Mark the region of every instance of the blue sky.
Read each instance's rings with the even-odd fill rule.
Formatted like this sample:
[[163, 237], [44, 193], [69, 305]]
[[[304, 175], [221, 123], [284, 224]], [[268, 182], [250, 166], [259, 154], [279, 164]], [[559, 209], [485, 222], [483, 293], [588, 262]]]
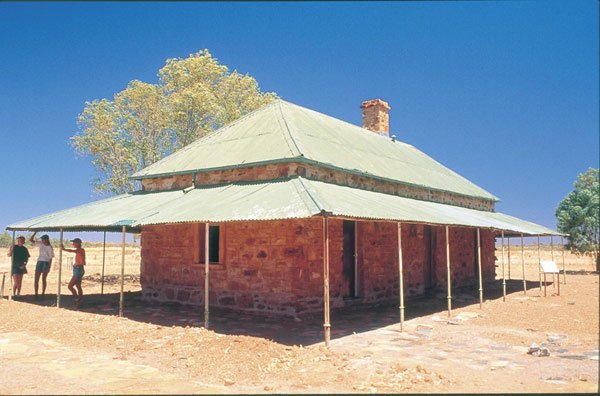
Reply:
[[77, 132], [76, 119], [87, 100], [110, 98], [134, 79], [153, 83], [167, 58], [184, 57], [205, 47], [227, 67], [255, 76], [264, 91], [273, 91], [286, 100], [359, 125], [361, 121], [360, 101], [379, 97], [391, 103], [391, 132], [502, 199], [496, 209], [555, 229], [554, 209], [570, 190], [577, 175], [590, 167], [599, 167], [599, 84], [598, 1], [514, 1], [510, 2], [240, 3], [0, 3], [0, 185], [0, 227], [23, 219], [99, 199], [89, 184], [95, 173], [88, 158], [75, 157], [68, 139]]

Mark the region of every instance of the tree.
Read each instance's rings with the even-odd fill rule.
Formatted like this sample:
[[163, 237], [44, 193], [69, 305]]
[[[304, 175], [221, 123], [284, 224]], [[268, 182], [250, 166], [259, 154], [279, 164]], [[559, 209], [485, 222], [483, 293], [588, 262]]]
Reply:
[[596, 260], [596, 270], [600, 272], [600, 214], [599, 169], [590, 168], [585, 172], [579, 175], [574, 184], [574, 190], [567, 195], [560, 203], [556, 211], [556, 215], [558, 222], [558, 231], [569, 234], [567, 248], [577, 253], [590, 253], [594, 255]]
[[135, 186], [128, 176], [201, 137], [270, 102], [277, 97], [274, 93], [264, 93], [260, 91], [257, 81], [251, 76], [229, 71], [228, 67], [220, 64], [206, 49], [184, 58], [168, 59], [158, 74], [160, 82], [152, 84], [134, 80], [122, 91], [114, 95], [113, 100], [104, 99], [87, 102], [78, 120], [79, 131], [71, 138], [71, 145], [79, 155], [92, 157], [92, 163], [100, 175], [92, 182], [96, 191], [103, 193], [120, 193], [133, 191]]
[[[9, 247], [12, 243], [12, 236], [6, 231], [0, 234], [0, 248], [2, 248]], [[0, 252], [0, 254], [5, 254], [4, 252]]]

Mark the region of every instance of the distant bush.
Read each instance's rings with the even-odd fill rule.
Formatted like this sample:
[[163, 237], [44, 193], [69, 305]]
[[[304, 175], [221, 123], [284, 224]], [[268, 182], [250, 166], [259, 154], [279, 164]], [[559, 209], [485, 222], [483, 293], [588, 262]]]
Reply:
[[[0, 248], [7, 248], [11, 245], [12, 241], [12, 234], [6, 231], [0, 234]], [[104, 242], [93, 242], [83, 240], [83, 247], [102, 247]], [[50, 238], [50, 244], [55, 247], [60, 247], [60, 240], [55, 238]], [[30, 246], [29, 239], [32, 233], [19, 233], [15, 236], [21, 235], [25, 236], [26, 240], [26, 246]], [[108, 247], [121, 246], [121, 243], [107, 242], [106, 245]], [[128, 247], [135, 246], [139, 247], [139, 243], [133, 242], [135, 243], [127, 243], [126, 246]], [[64, 243], [66, 248], [71, 248], [71, 245], [69, 241], [65, 239]], [[35, 236], [37, 241], [43, 233], [39, 233]]]
[[1, 234], [0, 235], [0, 248], [6, 248], [10, 246], [12, 241], [12, 235], [6, 231]]

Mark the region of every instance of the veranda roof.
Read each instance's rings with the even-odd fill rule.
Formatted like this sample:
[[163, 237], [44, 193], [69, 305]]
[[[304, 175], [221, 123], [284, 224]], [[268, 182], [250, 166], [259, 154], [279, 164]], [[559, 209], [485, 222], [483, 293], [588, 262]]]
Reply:
[[120, 195], [36, 217], [9, 225], [5, 229], [12, 230], [32, 230], [57, 231], [61, 229], [76, 231], [121, 231], [123, 225], [133, 228], [146, 216], [153, 213], [169, 201], [183, 195], [182, 190], [170, 191], [147, 193], [140, 192]]
[[173, 191], [129, 193], [44, 215], [9, 225], [7, 230], [36, 230], [55, 231], [60, 229], [75, 231], [119, 231], [124, 224], [131, 231], [139, 230], [144, 225], [198, 222], [260, 221], [282, 219], [307, 218], [325, 214], [331, 216], [357, 219], [406, 222], [441, 225], [476, 227], [506, 231], [510, 234], [539, 235], [562, 235], [551, 229], [501, 213], [483, 211], [401, 197], [296, 177], [271, 181], [255, 182], [243, 182]]
[[276, 101], [196, 141], [134, 174], [133, 178], [138, 179], [204, 172], [275, 163], [296, 162], [315, 165], [387, 181], [422, 187], [439, 191], [448, 191], [456, 194], [498, 201], [497, 197], [441, 164], [413, 146], [367, 130], [327, 115], [281, 100]]

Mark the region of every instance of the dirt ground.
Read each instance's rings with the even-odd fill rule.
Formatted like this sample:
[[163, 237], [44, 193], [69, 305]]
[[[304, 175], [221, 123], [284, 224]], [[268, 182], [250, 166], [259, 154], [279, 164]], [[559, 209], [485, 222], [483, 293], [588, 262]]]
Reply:
[[[447, 316], [445, 293], [406, 301], [406, 320], [401, 332], [397, 304], [332, 311], [332, 340], [330, 350], [322, 344], [322, 321], [320, 315], [297, 320], [246, 315], [216, 310], [211, 311], [210, 329], [202, 328], [204, 314], [200, 308], [149, 304], [139, 298], [139, 279], [136, 262], [127, 262], [124, 318], [118, 318], [119, 267], [107, 266], [104, 295], [100, 295], [99, 269], [97, 265], [89, 265], [83, 285], [86, 300], [77, 311], [66, 288], [67, 276], [63, 276], [62, 308], [56, 309], [56, 270], [50, 274], [48, 296], [40, 301], [33, 298], [33, 275], [26, 275], [21, 298], [15, 301], [0, 300], [0, 394], [165, 393], [496, 393], [552, 392], [569, 393], [598, 391], [599, 283], [591, 259], [566, 255], [566, 284], [561, 283], [559, 296], [556, 282], [548, 284], [546, 298], [540, 290], [537, 268], [532, 264], [538, 253], [528, 248], [526, 252], [526, 294], [523, 290], [520, 251], [511, 252], [511, 279], [507, 281], [507, 298], [503, 301], [501, 279], [484, 287], [484, 303], [480, 310], [477, 289], [454, 291], [452, 317]], [[527, 353], [532, 342], [548, 350], [550, 356], [536, 356]], [[502, 274], [499, 261], [496, 273]]]

